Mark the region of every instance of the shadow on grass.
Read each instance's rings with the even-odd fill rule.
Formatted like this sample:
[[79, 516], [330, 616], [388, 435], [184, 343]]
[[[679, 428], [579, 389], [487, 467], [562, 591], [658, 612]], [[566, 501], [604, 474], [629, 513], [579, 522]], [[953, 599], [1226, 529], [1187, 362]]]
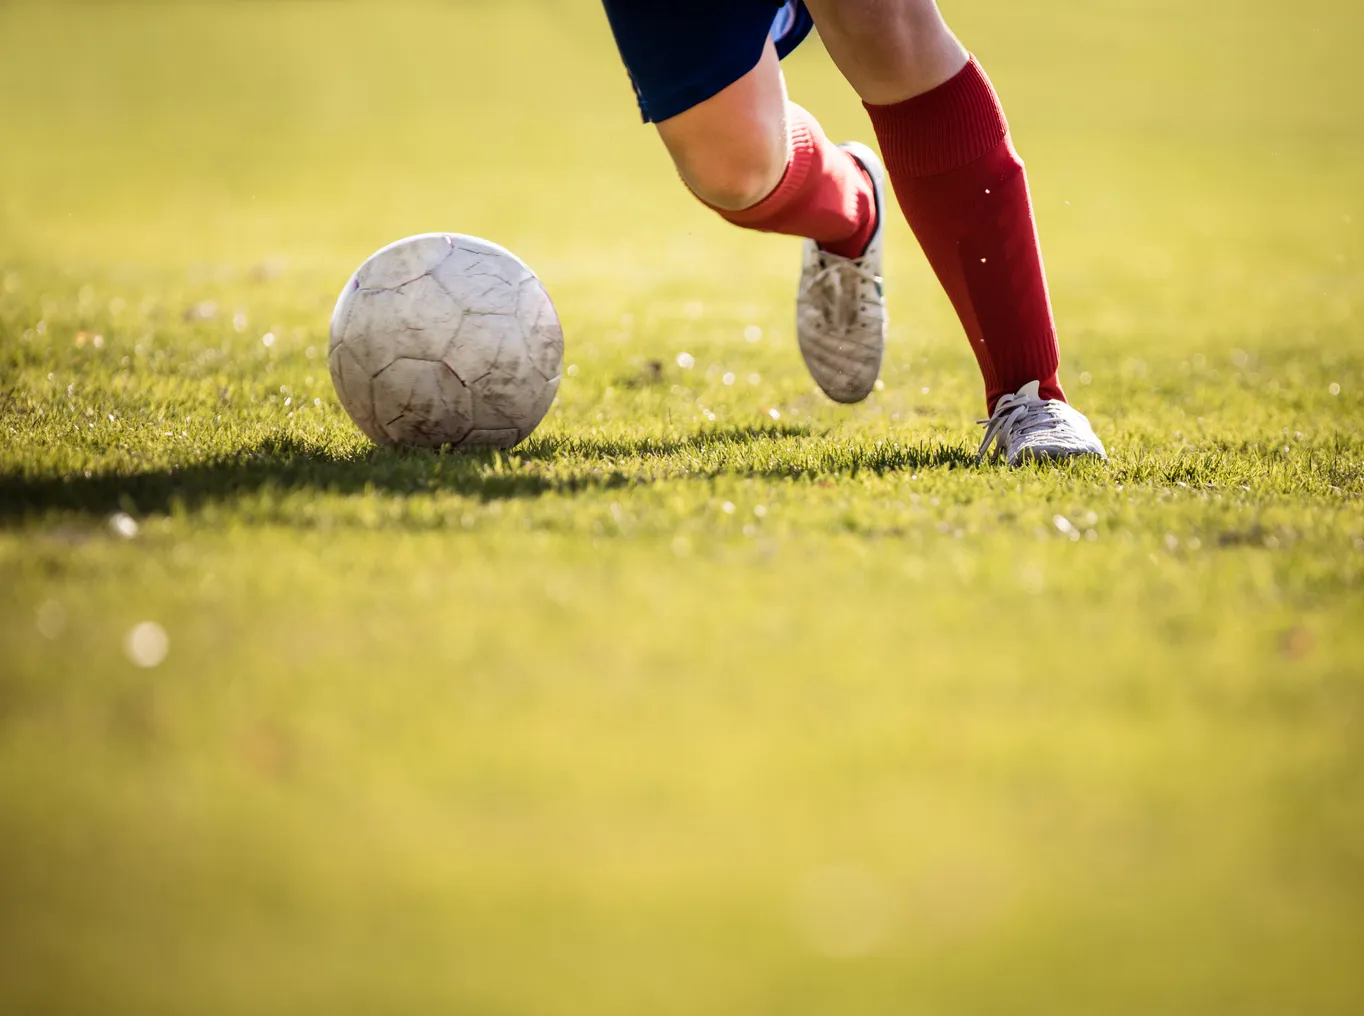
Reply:
[[113, 472], [35, 477], [0, 472], [0, 520], [17, 520], [54, 511], [102, 515], [121, 510], [137, 514], [163, 513], [177, 505], [189, 509], [262, 490], [299, 491], [345, 495], [375, 490], [399, 495], [448, 492], [489, 501], [625, 487], [670, 478], [733, 475], [788, 477], [967, 467], [975, 461], [964, 448], [945, 444], [849, 446], [811, 435], [807, 427], [712, 428], [680, 438], [608, 438], [596, 436], [534, 439], [511, 452], [371, 448], [355, 455], [339, 455], [291, 436], [274, 436], [230, 456], [136, 472]]

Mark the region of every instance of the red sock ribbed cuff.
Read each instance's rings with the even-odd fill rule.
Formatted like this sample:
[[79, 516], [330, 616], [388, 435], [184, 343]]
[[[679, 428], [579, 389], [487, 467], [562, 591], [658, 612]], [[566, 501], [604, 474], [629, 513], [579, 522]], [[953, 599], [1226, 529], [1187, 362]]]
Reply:
[[915, 178], [933, 176], [952, 171], [985, 156], [1008, 135], [1008, 126], [1004, 113], [989, 79], [974, 57], [956, 76], [931, 91], [896, 104], [883, 106], [864, 104], [872, 120], [880, 143], [889, 158], [895, 158], [902, 171]]
[[724, 219], [736, 225], [749, 228], [765, 224], [783, 211], [790, 202], [802, 193], [813, 161], [813, 155], [819, 143], [809, 122], [809, 115], [800, 107], [788, 104], [788, 126], [791, 150], [786, 170], [775, 189], [756, 204], [741, 210], [718, 210]]
[[715, 209], [724, 219], [743, 228], [811, 238], [827, 250], [845, 257], [860, 257], [875, 230], [877, 222], [873, 184], [856, 159], [829, 142], [814, 117], [798, 106], [788, 103], [788, 132], [791, 150], [785, 172], [774, 190], [754, 205], [738, 211]]

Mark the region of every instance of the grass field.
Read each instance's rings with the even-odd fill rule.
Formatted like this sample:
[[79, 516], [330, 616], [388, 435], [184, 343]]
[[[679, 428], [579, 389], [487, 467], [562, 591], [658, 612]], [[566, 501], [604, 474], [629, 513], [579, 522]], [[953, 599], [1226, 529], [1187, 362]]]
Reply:
[[[971, 354], [907, 229], [893, 227], [887, 280], [893, 323], [882, 392], [852, 410], [815, 395], [792, 336], [796, 243], [727, 228], [689, 200], [635, 108], [599, 10], [590, 2], [0, 3], [0, 1010], [6, 1013], [945, 1014], [1043, 1013], [1310, 1016], [1364, 1012], [1364, 64], [1364, 8], [1354, 0], [944, 1], [947, 14], [1003, 92], [1033, 184], [1063, 340], [1062, 382], [1108, 443], [1112, 464], [1009, 471], [974, 464], [981, 394]], [[511, 455], [409, 453], [371, 448], [338, 407], [325, 366], [328, 312], [350, 270], [389, 239], [441, 228], [485, 235], [518, 251], [544, 277], [566, 324], [568, 376], [542, 430]], [[871, 134], [857, 103], [815, 42], [787, 62], [792, 91], [838, 138]], [[170, 639], [160, 666], [134, 667], [126, 640], [145, 621]]]

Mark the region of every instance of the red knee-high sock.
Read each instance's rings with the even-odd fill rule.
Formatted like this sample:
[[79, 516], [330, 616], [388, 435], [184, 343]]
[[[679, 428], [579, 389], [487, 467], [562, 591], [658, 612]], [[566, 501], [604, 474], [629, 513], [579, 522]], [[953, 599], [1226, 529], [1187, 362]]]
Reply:
[[801, 107], [788, 103], [788, 126], [791, 142], [791, 155], [785, 173], [775, 190], [755, 205], [739, 211], [716, 210], [729, 222], [749, 229], [813, 238], [826, 250], [849, 258], [862, 255], [876, 227], [875, 197], [872, 185], [856, 160], [830, 142], [815, 119]]
[[1059, 354], [1052, 312], [1023, 164], [1012, 146], [1005, 117], [990, 82], [974, 58], [956, 77], [927, 93], [890, 106], [867, 105], [900, 206], [962, 321], [983, 374], [990, 411], [999, 397], [1037, 379], [1043, 398], [1064, 399], [1057, 377]]

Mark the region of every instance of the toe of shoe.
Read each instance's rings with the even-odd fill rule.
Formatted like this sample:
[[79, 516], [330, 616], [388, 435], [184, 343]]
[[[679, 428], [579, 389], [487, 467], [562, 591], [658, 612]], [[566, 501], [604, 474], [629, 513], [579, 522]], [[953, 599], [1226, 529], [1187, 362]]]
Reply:
[[1019, 465], [1031, 462], [1057, 462], [1089, 458], [1106, 461], [1107, 457], [1102, 448], [1070, 446], [1028, 446], [1017, 450], [1008, 457], [1009, 465]]
[[802, 356], [813, 379], [829, 398], [840, 403], [849, 404], [865, 400], [874, 389], [881, 363], [881, 350], [840, 344], [837, 348], [829, 348], [827, 343], [801, 342]]
[[867, 399], [874, 387], [874, 381], [872, 385], [860, 385], [840, 386], [836, 384], [830, 384], [820, 383], [821, 390], [833, 401], [841, 404], [848, 405], [859, 403]]
[[831, 400], [843, 404], [854, 404], [865, 400], [874, 389], [876, 378], [874, 374], [868, 380], [866, 376], [844, 373], [817, 373], [812, 370], [812, 375], [818, 386]]

